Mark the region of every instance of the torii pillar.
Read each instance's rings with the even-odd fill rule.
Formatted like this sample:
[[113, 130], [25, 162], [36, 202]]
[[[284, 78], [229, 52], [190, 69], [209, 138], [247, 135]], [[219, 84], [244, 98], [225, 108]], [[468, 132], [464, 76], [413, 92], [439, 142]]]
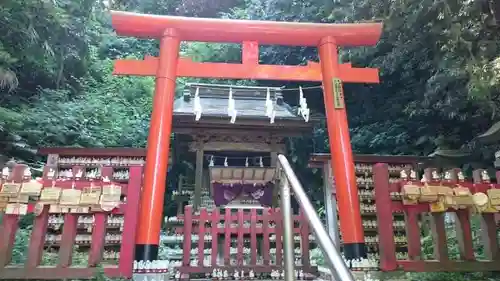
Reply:
[[[156, 84], [147, 151], [147, 157], [141, 201], [140, 218], [136, 240], [136, 260], [157, 260], [160, 229], [162, 217], [165, 183], [169, 154], [175, 84], [176, 77], [190, 77], [232, 79], [276, 80], [299, 81], [315, 81], [323, 83], [327, 123], [331, 154], [331, 161], [336, 183], [342, 239], [346, 258], [351, 259], [365, 256], [364, 238], [349, 131], [342, 87], [342, 83], [379, 83], [378, 69], [362, 68], [354, 68], [349, 64], [338, 64], [338, 47], [347, 46], [366, 46], [375, 45], [381, 36], [382, 24], [376, 23], [348, 24], [323, 24], [195, 18], [149, 15], [116, 11], [112, 11], [112, 23], [118, 35], [142, 38], [155, 38], [160, 40], [160, 54], [158, 58], [148, 57], [143, 60], [116, 60], [114, 74], [121, 75], [155, 76]], [[186, 58], [179, 58], [179, 46], [181, 41], [193, 41], [242, 44], [242, 63], [198, 63]], [[259, 44], [315, 47], [319, 49], [320, 63], [308, 62], [307, 66], [293, 66], [263, 65], [259, 64]]]

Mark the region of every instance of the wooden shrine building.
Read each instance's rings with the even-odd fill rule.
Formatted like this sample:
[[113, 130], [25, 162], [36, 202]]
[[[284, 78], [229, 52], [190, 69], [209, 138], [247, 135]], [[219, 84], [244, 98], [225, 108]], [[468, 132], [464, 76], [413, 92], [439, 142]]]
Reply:
[[[272, 206], [277, 194], [273, 184], [277, 154], [286, 152], [285, 138], [298, 136], [312, 132], [312, 122], [298, 115], [283, 99], [281, 88], [276, 88], [204, 84], [188, 84], [182, 96], [174, 101], [173, 130], [176, 134], [176, 144], [180, 147], [184, 144], [188, 144], [188, 150], [196, 153], [194, 180], [194, 192], [190, 192], [190, 203], [196, 208], [229, 205], [236, 207], [251, 207]], [[188, 185], [179, 184], [181, 194]]]

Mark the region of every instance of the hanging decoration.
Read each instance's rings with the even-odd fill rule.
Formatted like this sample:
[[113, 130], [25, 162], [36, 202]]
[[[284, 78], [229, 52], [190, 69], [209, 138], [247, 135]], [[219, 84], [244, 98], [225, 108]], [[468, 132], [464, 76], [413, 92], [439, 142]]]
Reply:
[[230, 87], [229, 92], [228, 103], [228, 107], [227, 112], [228, 110], [228, 116], [231, 117], [230, 122], [230, 123], [234, 124], [236, 120], [237, 112], [237, 111], [235, 108], [235, 101], [233, 97], [232, 87], [231, 89]]
[[303, 94], [303, 92], [302, 87], [299, 87], [299, 104], [300, 106], [298, 110], [298, 115], [302, 116], [304, 118], [305, 122], [308, 122], [309, 120], [310, 110], [307, 105], [307, 101]]
[[[235, 164], [239, 166], [243, 165], [243, 160], [244, 162], [244, 166], [246, 167], [250, 167], [255, 166], [264, 167], [264, 162], [263, 164], [264, 159], [271, 159], [271, 157], [269, 156], [265, 156], [243, 157], [233, 157], [219, 156], [207, 154], [206, 153], [205, 158], [208, 162], [208, 166], [211, 167], [217, 166], [215, 162], [218, 162], [220, 166], [221, 164], [225, 167], [230, 167], [229, 162], [233, 162], [233, 166]], [[236, 163], [240, 163], [241, 164], [236, 164]]]
[[195, 93], [194, 101], [193, 112], [195, 116], [195, 120], [198, 121], [200, 120], [201, 116], [203, 110], [201, 104], [201, 100], [199, 96], [199, 87], [197, 87]]
[[270, 118], [270, 123], [273, 124], [274, 122], [276, 113], [273, 101], [271, 98], [270, 89], [271, 88], [267, 88], [266, 97], [265, 109], [266, 111], [265, 115]]
[[[315, 86], [303, 87], [282, 89], [279, 91], [299, 91], [300, 96], [299, 100], [299, 104], [298, 115], [302, 117], [308, 123], [310, 116], [310, 110], [308, 107], [306, 98], [304, 97], [303, 90], [306, 89], [319, 89], [324, 88], [320, 85]], [[276, 108], [275, 103], [271, 97], [271, 89], [267, 87], [265, 106], [265, 116], [270, 118], [270, 123], [273, 124], [275, 123], [276, 112]], [[215, 87], [201, 86], [196, 88], [194, 99], [193, 109], [193, 113], [195, 116], [195, 120], [199, 121], [203, 112], [203, 109], [201, 104], [201, 100], [199, 96], [199, 89], [220, 89]], [[230, 118], [230, 123], [234, 124], [238, 113], [235, 107], [235, 100], [233, 97], [233, 92], [231, 86], [229, 89], [228, 104], [227, 113]], [[254, 89], [250, 90], [242, 89], [237, 90], [240, 91], [255, 91]]]

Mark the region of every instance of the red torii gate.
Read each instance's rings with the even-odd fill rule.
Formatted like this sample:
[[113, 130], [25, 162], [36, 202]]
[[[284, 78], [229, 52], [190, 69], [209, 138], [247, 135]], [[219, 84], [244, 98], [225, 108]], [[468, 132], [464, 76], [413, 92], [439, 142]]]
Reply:
[[[270, 80], [311, 81], [322, 81], [331, 154], [337, 188], [339, 212], [341, 219], [341, 231], [344, 244], [344, 252], [347, 258], [355, 258], [365, 255], [364, 239], [352, 152], [342, 87], [342, 82], [361, 83], [379, 83], [378, 69], [362, 68], [352, 68], [350, 64], [339, 64], [337, 48], [343, 46], [362, 46], [375, 45], [379, 39], [382, 31], [382, 23], [346, 24], [325, 24], [195, 18], [149, 15], [116, 11], [111, 11], [112, 23], [118, 35], [142, 38], [153, 38], [161, 40], [159, 58], [148, 57], [144, 60], [117, 60], [115, 64], [114, 75], [156, 76], [156, 84], [147, 150], [147, 161], [144, 174], [144, 184], [141, 200], [140, 219], [136, 241], [136, 260], [155, 260], [157, 256], [168, 161], [174, 96], [176, 78], [180, 76], [189, 77]], [[198, 63], [186, 58], [179, 58], [180, 41], [192, 41], [230, 43], [242, 43], [242, 64], [216, 63]], [[297, 46], [316, 46], [319, 50], [320, 63], [309, 62], [306, 66], [259, 65], [258, 44]]]

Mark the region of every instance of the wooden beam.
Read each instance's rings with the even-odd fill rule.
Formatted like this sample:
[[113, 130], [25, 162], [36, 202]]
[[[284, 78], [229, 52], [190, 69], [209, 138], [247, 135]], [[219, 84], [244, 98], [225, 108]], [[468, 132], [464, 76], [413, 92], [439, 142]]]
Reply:
[[[321, 68], [319, 63], [309, 61], [306, 66], [265, 65], [253, 63], [247, 63], [255, 58], [251, 56], [245, 56], [246, 63], [241, 64], [233, 63], [223, 63], [195, 62], [188, 58], [180, 58], [177, 65], [177, 77], [193, 77], [204, 78], [227, 79], [244, 79], [267, 80], [308, 81], [322, 82]], [[113, 75], [155, 76], [158, 66], [158, 57], [146, 56], [144, 60], [127, 59], [115, 60]], [[340, 64], [340, 78], [343, 82], [350, 83], [379, 83], [379, 76], [378, 69], [370, 68], [353, 68], [350, 63]]]
[[112, 25], [118, 35], [142, 38], [154, 38], [158, 39], [162, 37], [164, 30], [171, 28], [177, 30], [179, 39], [183, 41], [215, 42], [222, 43], [240, 43], [246, 41], [256, 41], [261, 44], [272, 45], [305, 46], [317, 46], [322, 38], [329, 37], [334, 37], [338, 46], [368, 46], [377, 44], [382, 32], [383, 23], [357, 23], [347, 24], [283, 22], [269, 21], [222, 19], [151, 15], [117, 11], [111, 11], [111, 17]]

